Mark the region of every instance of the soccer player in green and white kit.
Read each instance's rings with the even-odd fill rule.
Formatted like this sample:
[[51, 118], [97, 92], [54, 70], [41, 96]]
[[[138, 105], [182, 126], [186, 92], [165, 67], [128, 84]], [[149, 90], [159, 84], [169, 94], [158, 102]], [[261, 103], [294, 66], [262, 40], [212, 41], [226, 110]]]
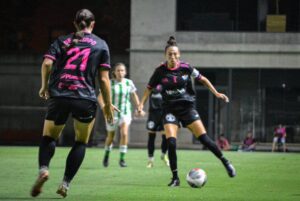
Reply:
[[[140, 101], [136, 92], [136, 88], [132, 80], [125, 78], [126, 74], [126, 66], [122, 63], [117, 63], [113, 68], [112, 72], [111, 89], [112, 99], [112, 103], [121, 111], [114, 114], [114, 123], [106, 123], [106, 128], [108, 133], [105, 142], [105, 155], [103, 161], [103, 166], [106, 167], [109, 165], [109, 154], [112, 149], [112, 145], [115, 134], [116, 129], [120, 127], [120, 144], [119, 148], [120, 152], [120, 158], [119, 165], [122, 167], [127, 167], [125, 160], [125, 155], [127, 152], [128, 136], [128, 132], [129, 128], [132, 118], [132, 114], [131, 97], [136, 107], [138, 107]], [[100, 94], [98, 98], [101, 108], [104, 108], [104, 103], [101, 94]]]

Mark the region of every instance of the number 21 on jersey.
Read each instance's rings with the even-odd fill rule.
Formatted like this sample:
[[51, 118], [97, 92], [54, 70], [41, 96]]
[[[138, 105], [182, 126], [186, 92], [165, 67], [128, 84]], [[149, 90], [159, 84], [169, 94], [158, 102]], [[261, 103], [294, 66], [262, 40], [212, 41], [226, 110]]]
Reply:
[[80, 48], [76, 47], [74, 48], [70, 48], [72, 49], [68, 50], [67, 55], [73, 55], [67, 61], [64, 69], [69, 69], [74, 70], [78, 67], [76, 66], [78, 65], [71, 63], [79, 59], [80, 55], [81, 57], [80, 68], [80, 71], [85, 71], [86, 69], [88, 59], [90, 52], [90, 48], [88, 48], [80, 50]]

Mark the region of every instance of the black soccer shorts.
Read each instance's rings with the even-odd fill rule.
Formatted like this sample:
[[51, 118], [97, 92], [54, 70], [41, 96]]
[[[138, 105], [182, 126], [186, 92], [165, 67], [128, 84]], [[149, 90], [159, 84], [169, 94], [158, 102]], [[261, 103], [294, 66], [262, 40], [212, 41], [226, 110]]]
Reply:
[[192, 107], [188, 107], [186, 108], [182, 107], [178, 107], [175, 109], [165, 109], [164, 111], [163, 120], [163, 124], [175, 124], [179, 126], [182, 125], [183, 127], [187, 127], [190, 124], [197, 120], [200, 120], [200, 116], [196, 110]]
[[159, 132], [164, 130], [163, 125], [163, 114], [162, 110], [152, 110], [154, 111], [149, 111], [149, 114], [147, 122], [146, 127], [147, 130], [155, 132]]
[[97, 107], [96, 102], [90, 100], [82, 99], [78, 99], [62, 97], [53, 97], [49, 99], [48, 100], [47, 105], [48, 107], [46, 115], [46, 119], [49, 120], [54, 121], [56, 125], [61, 125], [65, 124], [68, 118], [69, 114], [72, 114], [72, 117], [79, 121], [84, 123], [88, 123], [92, 121], [94, 119], [96, 112]]

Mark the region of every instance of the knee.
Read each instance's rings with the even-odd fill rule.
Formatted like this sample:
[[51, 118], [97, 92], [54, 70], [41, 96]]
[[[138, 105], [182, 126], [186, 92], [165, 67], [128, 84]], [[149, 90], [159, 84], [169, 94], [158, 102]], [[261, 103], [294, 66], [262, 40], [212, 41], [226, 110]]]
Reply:
[[177, 138], [171, 137], [167, 139], [167, 143], [169, 148], [176, 148], [176, 139]]
[[127, 132], [123, 132], [121, 133], [120, 134], [121, 138], [123, 138], [123, 139], [127, 137], [128, 135], [128, 133]]

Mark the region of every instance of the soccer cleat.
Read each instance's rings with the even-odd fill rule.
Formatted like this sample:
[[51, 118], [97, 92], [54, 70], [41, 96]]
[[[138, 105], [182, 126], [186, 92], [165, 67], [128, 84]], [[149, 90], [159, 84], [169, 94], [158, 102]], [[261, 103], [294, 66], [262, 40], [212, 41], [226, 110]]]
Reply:
[[228, 162], [224, 163], [224, 165], [226, 169], [229, 176], [230, 177], [235, 177], [236, 175], [236, 171], [234, 167], [231, 163], [227, 161]]
[[127, 165], [125, 161], [124, 160], [120, 160], [119, 163], [120, 167], [127, 167]]
[[67, 192], [69, 189], [69, 188], [66, 184], [62, 183], [61, 186], [60, 184], [56, 192], [58, 194], [65, 198], [67, 196]]
[[154, 164], [153, 161], [148, 161], [148, 163], [146, 167], [149, 168], [153, 168]]
[[169, 160], [167, 155], [166, 154], [162, 154], [161, 156], [161, 160], [163, 160], [166, 165], [166, 166], [170, 166]]
[[168, 184], [168, 186], [173, 187], [175, 187], [180, 186], [180, 182], [179, 178], [172, 178], [171, 182]]
[[42, 191], [42, 187], [47, 180], [48, 180], [49, 176], [49, 171], [47, 170], [43, 170], [41, 171], [40, 171], [39, 175], [33, 186], [31, 190], [31, 196], [34, 197], [38, 196]]
[[109, 157], [107, 156], [105, 156], [103, 160], [103, 165], [104, 167], [108, 167], [109, 165]]

